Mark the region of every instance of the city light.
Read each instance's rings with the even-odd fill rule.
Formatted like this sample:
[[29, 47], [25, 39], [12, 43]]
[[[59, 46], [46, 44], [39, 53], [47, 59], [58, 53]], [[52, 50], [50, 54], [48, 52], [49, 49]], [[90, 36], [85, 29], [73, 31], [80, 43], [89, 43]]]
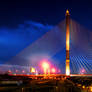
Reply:
[[36, 69], [35, 74], [38, 75], [38, 71]]
[[68, 69], [66, 71], [66, 75], [70, 75], [70, 73]]
[[35, 68], [32, 67], [31, 69], [31, 73], [35, 73]]
[[59, 69], [58, 72], [59, 73], [62, 71]]
[[52, 73], [55, 73], [57, 71], [55, 70], [57, 69], [53, 68], [51, 69]]
[[42, 62], [42, 66], [44, 70], [44, 74], [46, 74], [48, 69], [50, 68], [50, 64], [49, 66], [48, 62]]
[[69, 10], [66, 10], [66, 14], [69, 15]]
[[92, 92], [92, 86], [88, 87], [90, 88], [90, 92]]
[[25, 73], [24, 69], [23, 71], [22, 69], [22, 73]]
[[80, 72], [80, 74], [84, 74], [85, 73], [85, 69], [81, 69]]
[[16, 74], [18, 71], [19, 70], [16, 70]]
[[69, 60], [66, 60], [66, 75], [69, 76], [70, 74], [69, 62]]
[[12, 71], [10, 70], [8, 70], [8, 73], [12, 73]]
[[50, 76], [50, 69], [48, 69], [48, 73]]
[[85, 86], [83, 84], [82, 88], [85, 89]]
[[84, 73], [86, 71], [84, 69], [80, 72]]
[[43, 68], [48, 69], [49, 68], [49, 64], [47, 62], [43, 62], [42, 64]]

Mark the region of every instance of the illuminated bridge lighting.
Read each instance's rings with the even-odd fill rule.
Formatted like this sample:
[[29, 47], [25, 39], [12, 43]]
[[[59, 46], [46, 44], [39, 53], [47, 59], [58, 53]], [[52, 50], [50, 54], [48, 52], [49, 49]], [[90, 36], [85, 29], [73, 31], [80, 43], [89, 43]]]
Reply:
[[35, 73], [36, 72], [35, 68], [32, 67], [31, 69], [31, 73]]
[[54, 68], [51, 69], [52, 73], [56, 73], [56, 69]]
[[44, 72], [45, 75], [47, 73], [47, 71], [50, 67], [49, 63], [44, 61], [43, 63], [42, 61], [42, 65]]
[[88, 87], [90, 88], [90, 92], [92, 92], [92, 86]]

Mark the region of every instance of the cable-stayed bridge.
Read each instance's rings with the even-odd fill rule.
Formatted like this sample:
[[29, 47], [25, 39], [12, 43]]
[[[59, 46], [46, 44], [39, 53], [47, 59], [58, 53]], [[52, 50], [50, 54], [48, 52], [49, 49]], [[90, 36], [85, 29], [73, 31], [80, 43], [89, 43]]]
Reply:
[[[42, 60], [46, 60], [53, 64], [55, 67], [61, 70], [60, 74], [65, 74], [65, 69], [66, 63], [65, 65], [66, 59], [66, 20], [64, 20], [61, 22], [51, 30], [49, 31], [41, 37], [35, 41], [35, 42], [31, 44], [26, 48], [19, 53], [5, 64], [6, 65], [1, 65], [2, 67], [1, 71], [7, 65], [8, 68], [6, 69], [14, 70], [18, 69], [22, 71], [22, 69], [28, 72], [30, 72], [26, 69], [30, 69], [29, 67], [34, 67], [38, 69], [40, 72], [40, 63]], [[69, 26], [70, 36], [69, 41], [70, 41], [69, 45], [70, 45], [69, 51], [70, 55], [69, 54], [70, 66], [70, 73], [73, 74], [92, 74], [92, 31], [88, 30], [83, 27], [78, 23], [75, 21], [71, 19], [69, 19]], [[24, 67], [22, 66], [27, 67], [29, 68], [23, 68]], [[17, 67], [19, 66], [20, 68]]]

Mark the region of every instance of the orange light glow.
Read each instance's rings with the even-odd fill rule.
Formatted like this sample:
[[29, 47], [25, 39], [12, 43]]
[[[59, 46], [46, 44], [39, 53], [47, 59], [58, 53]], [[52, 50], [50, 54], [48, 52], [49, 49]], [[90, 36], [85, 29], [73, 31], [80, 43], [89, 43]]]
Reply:
[[83, 84], [82, 88], [85, 89], [85, 86]]
[[70, 44], [69, 39], [70, 39], [69, 28], [67, 28], [66, 37], [66, 50], [69, 50], [69, 42]]
[[70, 74], [69, 70], [66, 70], [66, 75], [70, 75]]
[[35, 73], [35, 68], [31, 68], [31, 72], [34, 73]]
[[92, 92], [92, 86], [90, 86], [90, 91]]
[[70, 71], [69, 64], [69, 60], [66, 60], [66, 75], [70, 75]]
[[69, 48], [70, 44], [70, 31], [69, 33], [70, 29], [69, 27], [70, 27], [69, 23], [70, 25], [69, 19], [70, 21], [69, 16], [69, 11], [67, 9], [66, 14], [66, 75], [70, 75], [70, 68], [69, 61], [70, 63], [69, 56], [69, 50], [70, 46]]
[[50, 69], [48, 69], [48, 73], [50, 76]]
[[66, 13], [68, 16], [69, 14], [69, 10], [67, 8]]

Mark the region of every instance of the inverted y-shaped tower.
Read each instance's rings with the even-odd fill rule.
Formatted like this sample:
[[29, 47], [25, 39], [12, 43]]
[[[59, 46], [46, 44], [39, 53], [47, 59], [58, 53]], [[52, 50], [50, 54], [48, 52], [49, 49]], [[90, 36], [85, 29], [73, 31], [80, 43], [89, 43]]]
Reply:
[[69, 50], [70, 44], [69, 46], [70, 41], [69, 43], [70, 39], [70, 29], [69, 31], [70, 27], [69, 29], [70, 21], [70, 15], [68, 9], [66, 12], [66, 75], [70, 75], [70, 64], [69, 66], [70, 61], [69, 56]]

